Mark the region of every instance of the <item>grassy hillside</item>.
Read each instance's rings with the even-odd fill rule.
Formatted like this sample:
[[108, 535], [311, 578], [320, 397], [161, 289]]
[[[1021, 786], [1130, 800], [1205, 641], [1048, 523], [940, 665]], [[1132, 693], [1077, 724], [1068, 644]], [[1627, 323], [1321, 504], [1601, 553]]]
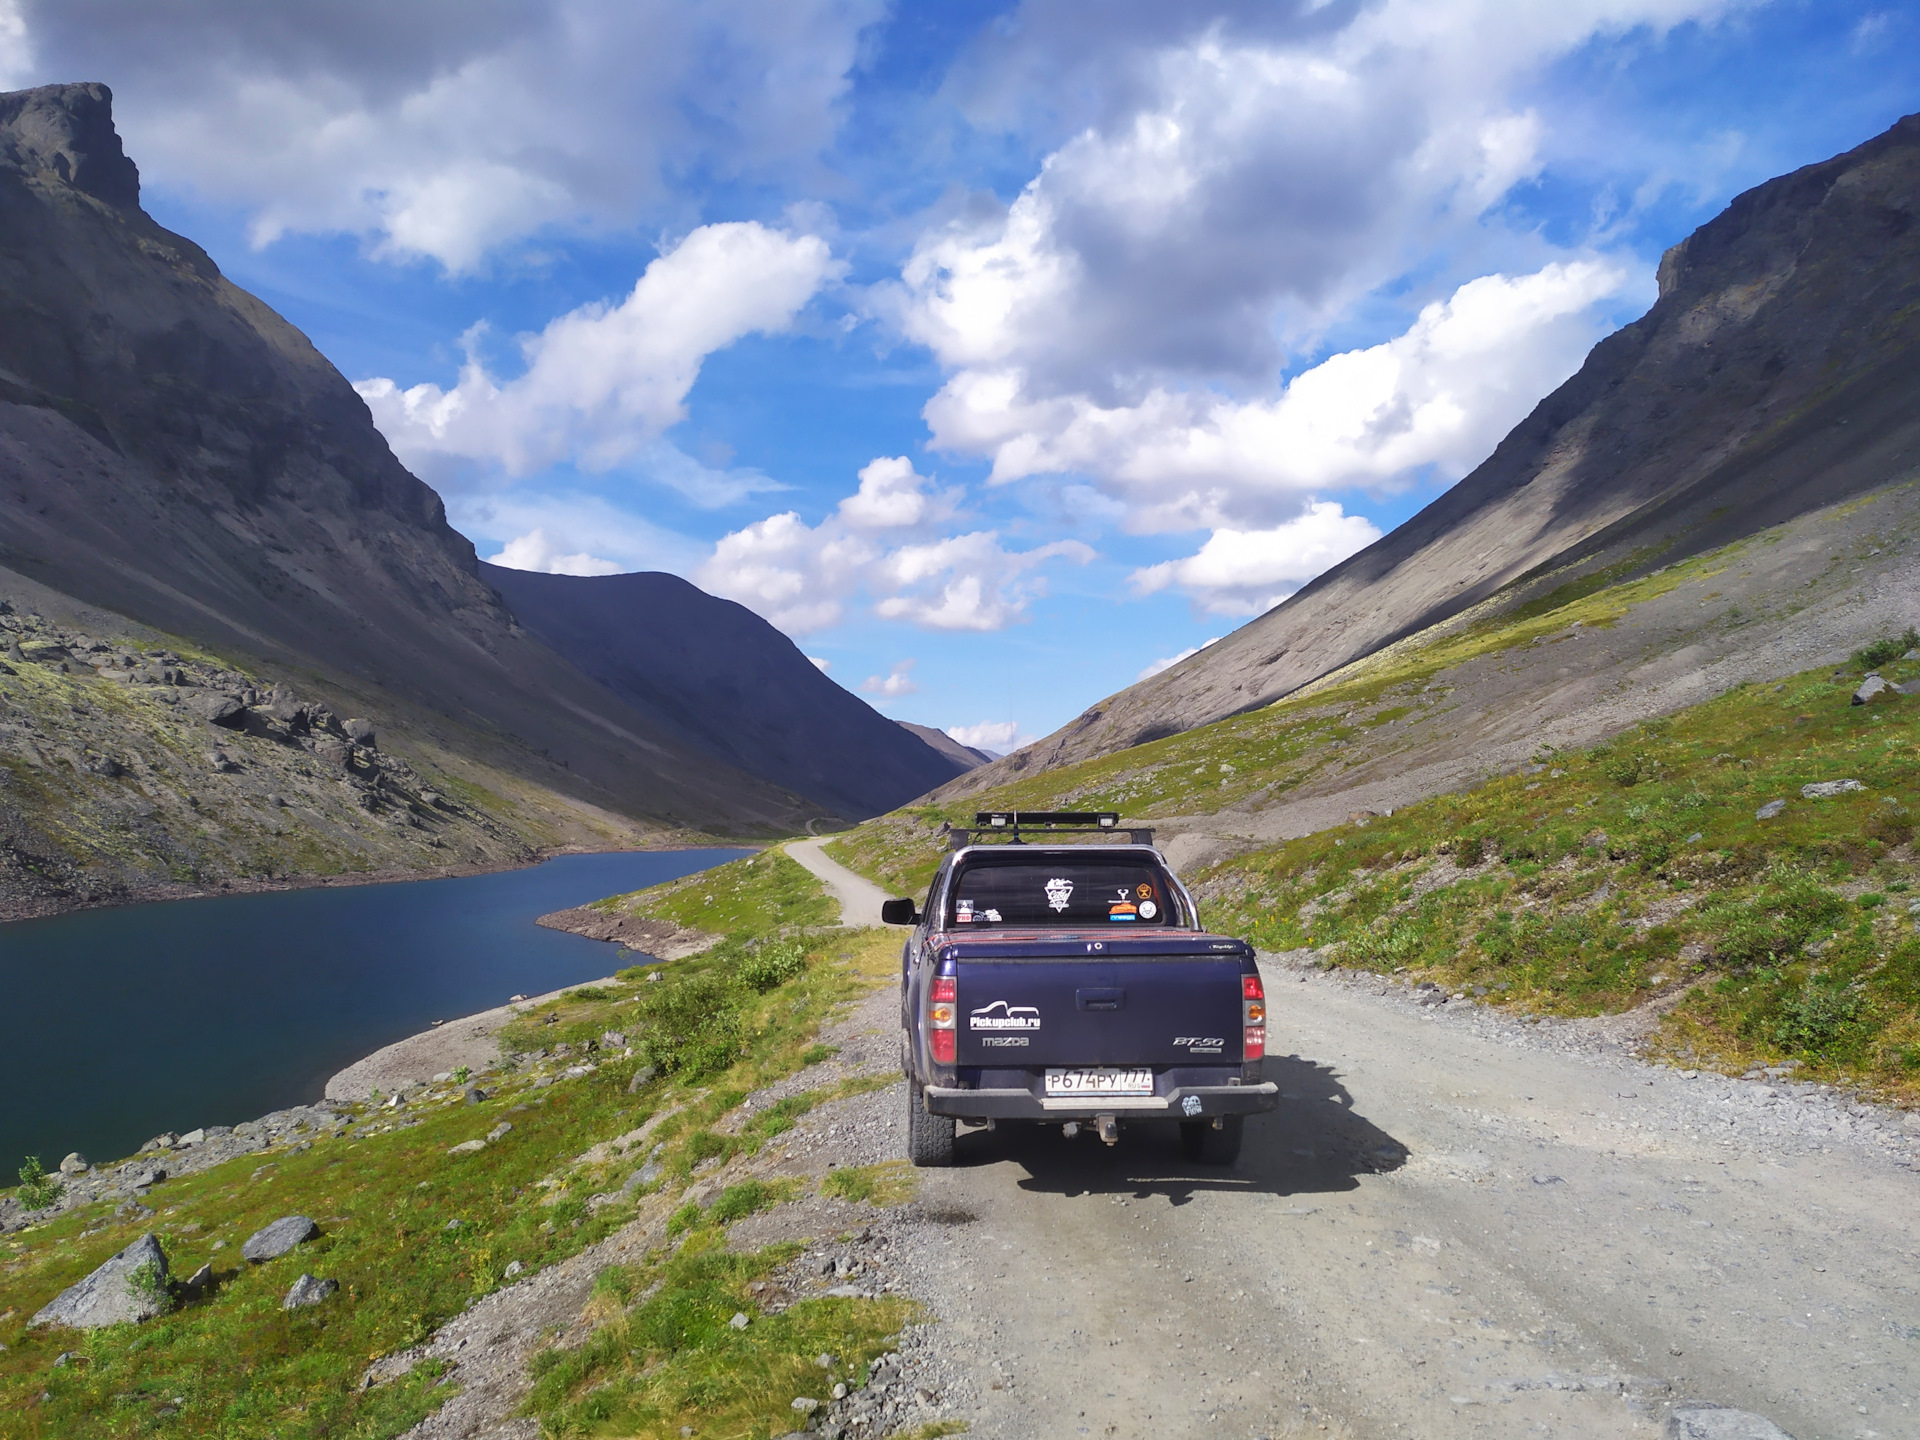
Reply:
[[[1797, 1062], [1808, 1075], [1920, 1098], [1920, 898], [1913, 840], [1920, 700], [1889, 690], [1862, 706], [1849, 699], [1871, 666], [1890, 681], [1920, 680], [1911, 632], [1833, 668], [1745, 687], [1572, 754], [1540, 749], [1517, 774], [1297, 839], [1258, 846], [1189, 876], [1208, 924], [1275, 951], [1313, 947], [1321, 961], [1422, 981], [1530, 1012], [1584, 1016], [1654, 1005], [1666, 1013], [1650, 1048], [1679, 1062], [1738, 1071], [1758, 1063]], [[940, 824], [966, 824], [976, 808], [1115, 808], [1131, 819], [1192, 815], [1284, 795], [1307, 777], [1339, 772], [1343, 748], [1389, 728], [1414, 707], [1446, 704], [1448, 670], [1471, 653], [1567, 639], [1575, 626], [1605, 626], [1647, 587], [1680, 582], [1686, 566], [1628, 585], [1565, 595], [1382, 654], [1271, 708], [944, 805], [912, 808], [866, 824], [834, 843], [834, 853], [897, 893], [922, 893], [941, 854]], [[1825, 798], [1802, 798], [1803, 785], [1855, 780], [1859, 787]], [[1773, 800], [1786, 802], [1772, 819], [1757, 816]], [[1725, 564], [1727, 552], [1691, 564]]]
[[[815, 1037], [824, 1016], [892, 975], [893, 941], [875, 932], [794, 932], [793, 919], [821, 909], [819, 886], [782, 857], [757, 856], [700, 877], [731, 898], [738, 923], [720, 947], [661, 972], [625, 971], [616, 985], [578, 990], [503, 1037], [521, 1062], [480, 1082], [492, 1092], [478, 1105], [463, 1099], [463, 1078], [410, 1093], [401, 1108], [336, 1106], [347, 1123], [155, 1188], [148, 1200], [158, 1217], [121, 1216], [106, 1203], [68, 1211], [0, 1243], [0, 1432], [48, 1439], [137, 1435], [269, 1437], [395, 1436], [440, 1404], [445, 1366], [429, 1360], [391, 1382], [362, 1387], [370, 1363], [422, 1343], [444, 1322], [505, 1283], [512, 1262], [538, 1272], [639, 1219], [652, 1224], [660, 1242], [636, 1264], [608, 1267], [597, 1279], [586, 1343], [539, 1355], [529, 1408], [549, 1433], [677, 1437], [692, 1422], [704, 1433], [779, 1434], [791, 1426], [790, 1397], [821, 1385], [817, 1354], [840, 1357], [835, 1377], [855, 1383], [910, 1315], [904, 1300], [805, 1299], [740, 1331], [727, 1323], [736, 1310], [759, 1315], [748, 1285], [789, 1258], [794, 1246], [731, 1254], [725, 1228], [740, 1217], [795, 1197], [792, 1187], [747, 1180], [703, 1196], [684, 1187], [718, 1158], [752, 1154], [847, 1084], [805, 1088], [736, 1126], [716, 1126], [754, 1089], [826, 1058]], [[145, 1324], [84, 1333], [26, 1328], [38, 1308], [146, 1230], [159, 1234], [177, 1279], [210, 1262], [218, 1284], [212, 1295]], [[255, 1228], [290, 1212], [315, 1217], [323, 1236], [262, 1267], [242, 1264], [237, 1247]], [[303, 1269], [340, 1282], [340, 1294], [313, 1309], [283, 1311], [280, 1298]], [[897, 1200], [887, 1176], [857, 1176], [874, 1199]], [[513, 1128], [474, 1153], [449, 1153], [505, 1123]], [[636, 905], [672, 905], [681, 888], [634, 897]], [[647, 1159], [657, 1176], [628, 1190], [627, 1177]], [[605, 1036], [619, 1030], [633, 1053]]]

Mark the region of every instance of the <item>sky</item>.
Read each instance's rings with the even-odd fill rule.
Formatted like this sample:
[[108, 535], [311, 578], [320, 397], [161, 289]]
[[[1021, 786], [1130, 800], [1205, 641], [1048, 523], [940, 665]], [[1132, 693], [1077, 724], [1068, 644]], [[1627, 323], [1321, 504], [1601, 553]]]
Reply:
[[1238, 626], [1409, 517], [1470, 470], [1611, 331], [1651, 305], [1659, 255], [1755, 183], [1862, 143], [1920, 104], [1920, 5], [1817, 0], [923, 0], [330, 0], [0, 0], [0, 86], [104, 80], [148, 210], [303, 329], [356, 386], [398, 456], [445, 497], [450, 519], [495, 564], [576, 574], [665, 569], [758, 611], [838, 682], [889, 714], [1004, 752]]

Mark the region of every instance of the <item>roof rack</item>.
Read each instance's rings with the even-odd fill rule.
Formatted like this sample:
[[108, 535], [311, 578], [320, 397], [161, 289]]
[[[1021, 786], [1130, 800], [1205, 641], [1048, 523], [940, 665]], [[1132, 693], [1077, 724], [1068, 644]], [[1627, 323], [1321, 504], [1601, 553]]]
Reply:
[[[977, 812], [971, 829], [949, 827], [949, 849], [958, 850], [990, 836], [1005, 836], [1011, 844], [1022, 844], [1022, 830], [1050, 835], [1123, 833], [1118, 812]], [[1153, 829], [1127, 827], [1125, 831], [1133, 844], [1150, 846], [1155, 842]]]

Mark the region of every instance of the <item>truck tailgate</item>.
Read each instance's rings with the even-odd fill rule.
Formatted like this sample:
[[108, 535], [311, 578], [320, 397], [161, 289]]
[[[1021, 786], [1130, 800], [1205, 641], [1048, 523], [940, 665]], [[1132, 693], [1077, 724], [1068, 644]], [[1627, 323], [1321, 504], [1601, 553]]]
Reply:
[[1125, 1065], [1136, 1066], [1238, 1062], [1242, 1052], [1242, 964], [1238, 957], [1205, 955], [1137, 955], [1119, 959], [999, 960], [962, 956], [957, 969], [957, 1064], [1004, 1067]]

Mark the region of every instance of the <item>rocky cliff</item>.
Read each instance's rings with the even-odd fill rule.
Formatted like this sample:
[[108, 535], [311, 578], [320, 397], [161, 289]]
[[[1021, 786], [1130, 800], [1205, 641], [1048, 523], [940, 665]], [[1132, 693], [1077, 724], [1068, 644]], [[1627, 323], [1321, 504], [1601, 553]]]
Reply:
[[1666, 254], [1659, 271], [1659, 299], [1645, 316], [1598, 344], [1578, 373], [1540, 403], [1481, 466], [1418, 515], [1248, 625], [1177, 666], [1101, 702], [1043, 741], [955, 783], [956, 794], [1125, 748], [1270, 703], [1356, 659], [1488, 601], [1509, 609], [1563, 586], [1631, 577], [1901, 479], [1920, 455], [1920, 115], [1909, 117], [1852, 152], [1759, 185]]
[[[375, 721], [393, 745], [413, 743], [486, 772], [479, 782], [556, 813], [580, 806], [643, 830], [689, 825], [734, 833], [791, 831], [829, 808], [740, 769], [609, 690], [522, 626], [481, 573], [471, 545], [448, 526], [438, 497], [397, 463], [352, 387], [296, 329], [225, 278], [201, 248], [159, 226], [139, 208], [139, 173], [120, 147], [105, 86], [68, 84], [0, 96], [0, 595], [49, 614], [70, 601], [88, 631], [116, 631], [118, 649], [200, 648], [214, 672], [246, 673], [262, 692], [279, 683]], [[86, 869], [101, 853], [15, 805], [7, 826]], [[0, 701], [44, 729], [58, 718], [0, 675]], [[115, 866], [166, 865], [136, 845]], [[0, 767], [37, 763], [0, 743]], [[59, 737], [43, 735], [36, 755], [59, 750]], [[89, 773], [82, 786], [122, 783]]]

